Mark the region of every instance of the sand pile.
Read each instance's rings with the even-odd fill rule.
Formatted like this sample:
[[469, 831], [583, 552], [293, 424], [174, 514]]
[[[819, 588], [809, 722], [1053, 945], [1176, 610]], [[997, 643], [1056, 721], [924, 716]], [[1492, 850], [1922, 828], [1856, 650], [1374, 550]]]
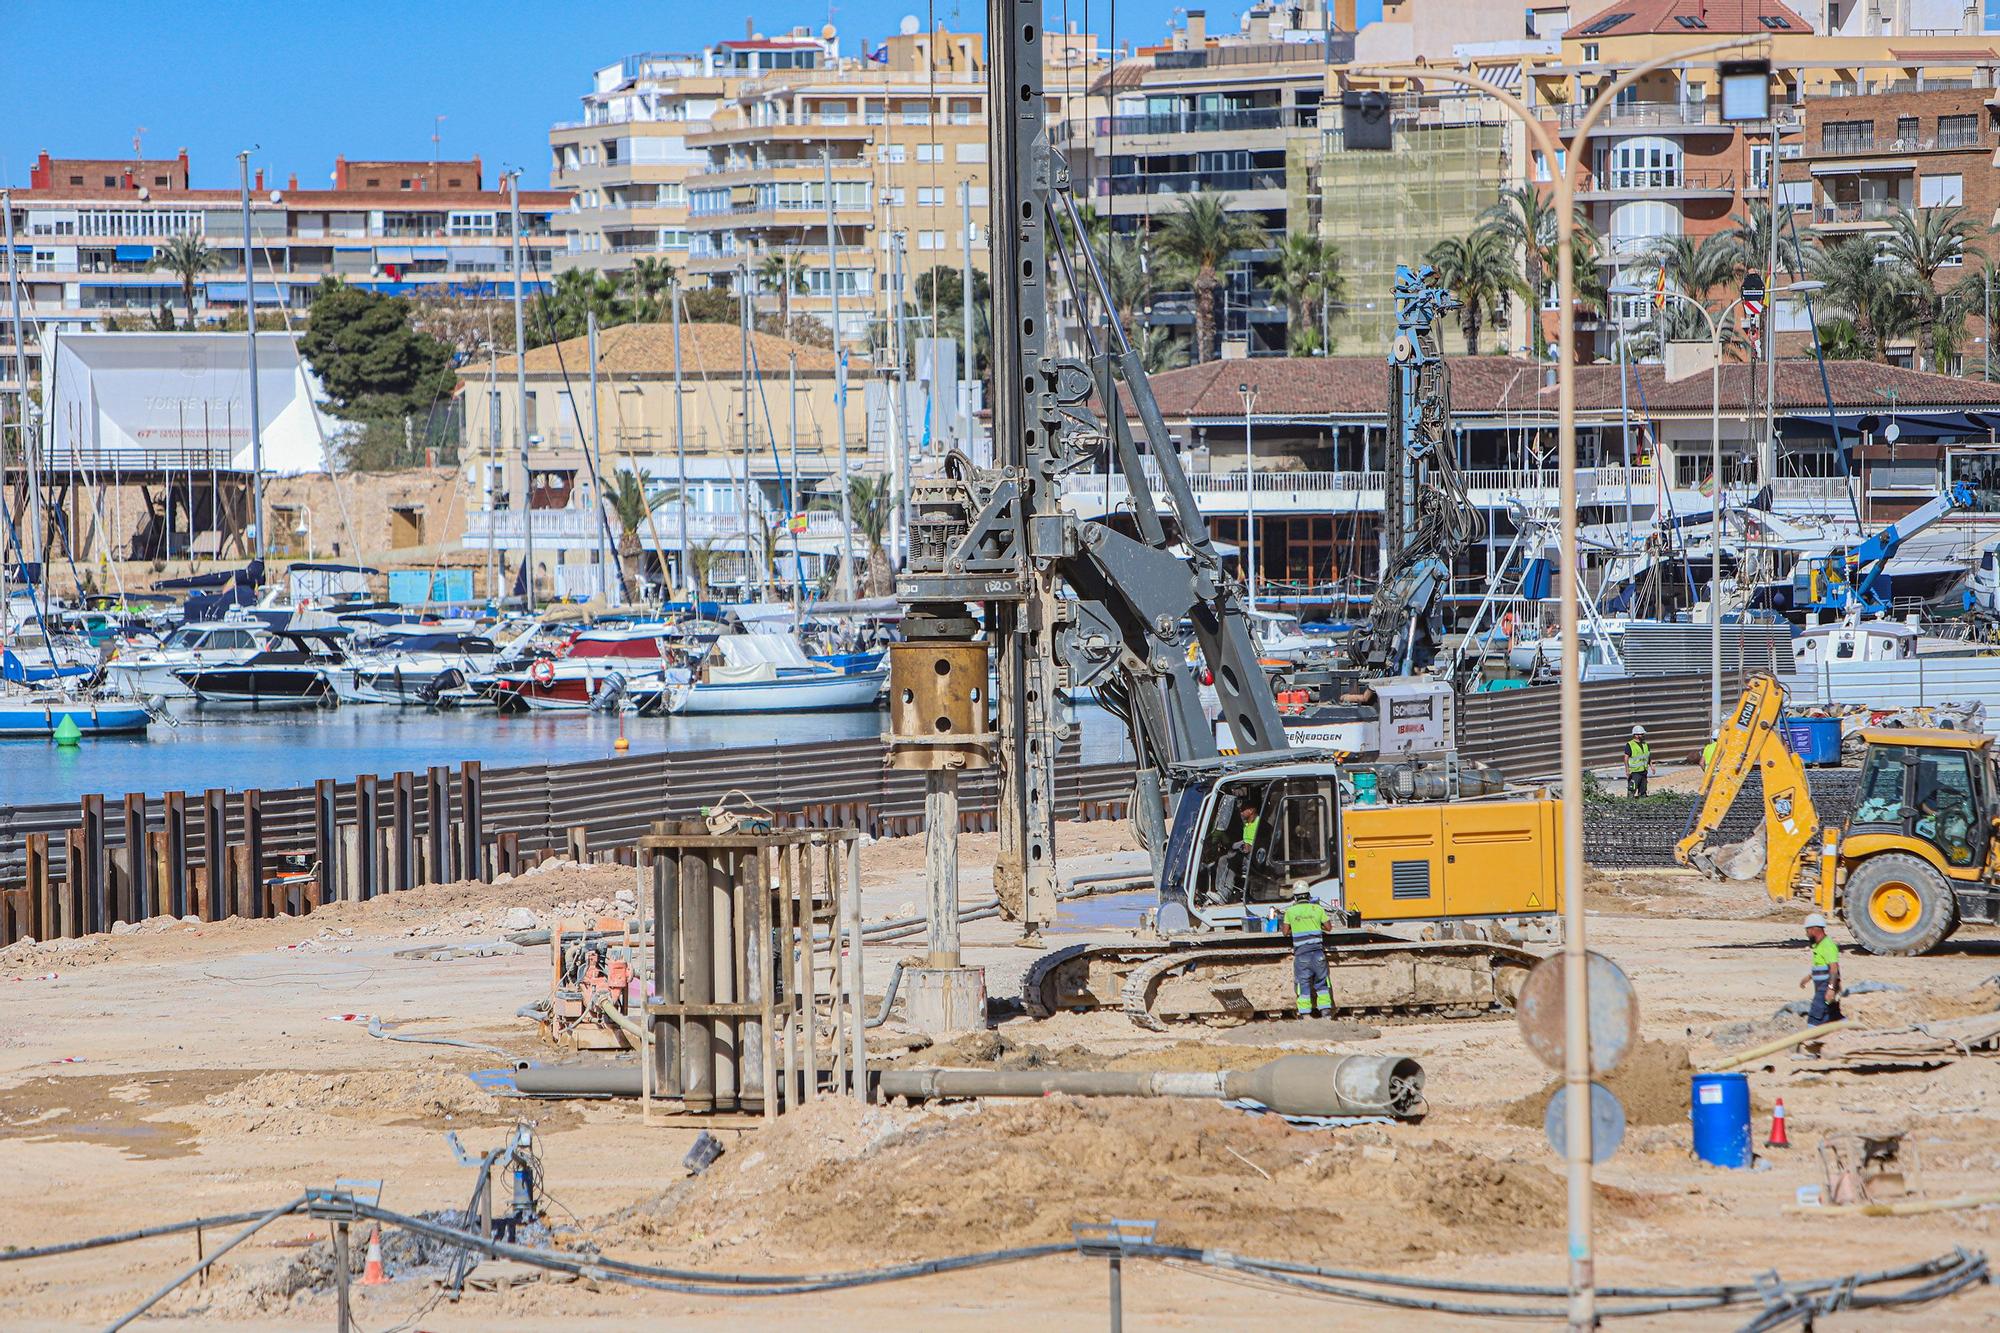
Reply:
[[[1643, 1041], [1630, 1051], [1619, 1067], [1601, 1081], [1622, 1101], [1628, 1125], [1641, 1126], [1686, 1125], [1689, 1117], [1693, 1068], [1684, 1045], [1659, 1041]], [[1505, 1115], [1511, 1124], [1541, 1127], [1549, 1101], [1563, 1085], [1559, 1077], [1541, 1089], [1508, 1105]]]
[[460, 1073], [448, 1070], [400, 1069], [314, 1073], [268, 1070], [210, 1097], [184, 1114], [207, 1130], [280, 1136], [313, 1133], [326, 1128], [331, 1119], [375, 1124], [420, 1125], [448, 1128], [468, 1124], [504, 1123], [511, 1119], [507, 1105]]
[[826, 1099], [731, 1149], [707, 1174], [674, 1187], [599, 1231], [608, 1249], [637, 1246], [698, 1256], [772, 1248], [785, 1256], [887, 1262], [1070, 1239], [1070, 1223], [1118, 1217], [1159, 1219], [1161, 1240], [1303, 1259], [1335, 1236], [1344, 1261], [1378, 1263], [1488, 1245], [1526, 1244], [1529, 1233], [1562, 1225], [1561, 1180], [1539, 1166], [1514, 1165], [1385, 1130], [1303, 1131], [1207, 1102], [1051, 1098], [905, 1111]]

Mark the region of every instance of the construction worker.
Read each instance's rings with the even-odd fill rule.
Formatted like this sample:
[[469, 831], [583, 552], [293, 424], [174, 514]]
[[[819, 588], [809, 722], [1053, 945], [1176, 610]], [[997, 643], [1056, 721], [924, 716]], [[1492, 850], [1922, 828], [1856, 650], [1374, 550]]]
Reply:
[[1703, 747], [1701, 760], [1704, 777], [1708, 774], [1712, 767], [1718, 744], [1717, 738], [1712, 737]]
[[1634, 725], [1626, 746], [1627, 797], [1634, 798], [1646, 796], [1651, 759], [1650, 746], [1645, 739], [1647, 730], [1641, 725]]
[[1291, 939], [1299, 1016], [1317, 1016], [1323, 1006], [1326, 1016], [1331, 1017], [1333, 1009], [1323, 933], [1332, 922], [1325, 907], [1311, 898], [1309, 885], [1302, 880], [1293, 886], [1291, 903], [1283, 914], [1282, 929]]
[[1839, 1000], [1841, 977], [1838, 946], [1828, 934], [1826, 917], [1816, 912], [1807, 916], [1804, 923], [1806, 935], [1810, 943], [1810, 965], [1808, 973], [1800, 980], [1800, 988], [1810, 984], [1813, 991], [1813, 998], [1807, 1026], [1814, 1027], [1840, 1019], [1842, 1015]]

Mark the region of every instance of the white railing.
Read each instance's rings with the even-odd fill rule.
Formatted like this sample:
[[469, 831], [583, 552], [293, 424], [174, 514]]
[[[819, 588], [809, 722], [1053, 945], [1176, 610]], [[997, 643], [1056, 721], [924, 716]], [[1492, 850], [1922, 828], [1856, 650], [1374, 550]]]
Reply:
[[[1258, 494], [1285, 494], [1305, 492], [1346, 493], [1380, 491], [1387, 485], [1384, 471], [1292, 471], [1260, 470], [1255, 473], [1254, 488]], [[1512, 493], [1559, 490], [1561, 474], [1557, 469], [1502, 470], [1468, 470], [1463, 476], [1468, 490]], [[1587, 496], [1594, 492], [1650, 489], [1654, 481], [1651, 468], [1608, 466], [1578, 471], [1579, 492]], [[1246, 488], [1243, 470], [1221, 472], [1192, 472], [1187, 477], [1193, 494], [1243, 494]], [[1084, 495], [1103, 492], [1106, 479], [1102, 473], [1072, 474], [1066, 486], [1071, 492]], [[1164, 492], [1164, 485], [1156, 470], [1147, 468], [1148, 478], [1156, 492]], [[1124, 478], [1113, 475], [1110, 488], [1114, 494], [1125, 491]]]
[[[533, 514], [533, 535], [538, 539], [560, 539], [579, 540], [594, 539], [602, 529], [597, 513], [584, 509], [569, 508], [526, 511]], [[466, 535], [468, 539], [522, 540], [526, 529], [522, 510], [474, 511], [468, 513]]]

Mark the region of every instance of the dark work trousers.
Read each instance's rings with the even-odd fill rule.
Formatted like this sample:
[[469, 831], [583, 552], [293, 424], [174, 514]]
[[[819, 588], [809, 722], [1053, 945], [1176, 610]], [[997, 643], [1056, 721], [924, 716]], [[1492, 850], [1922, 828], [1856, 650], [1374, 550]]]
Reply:
[[1329, 973], [1322, 937], [1317, 934], [1294, 943], [1293, 957], [1298, 1013], [1315, 1014], [1323, 1008], [1329, 1016], [1333, 1012]]
[[1814, 1027], [1840, 1019], [1842, 1015], [1838, 996], [1829, 994], [1829, 979], [1814, 978], [1812, 985], [1813, 997], [1808, 1017], [1808, 1025]]
[[1645, 797], [1648, 793], [1648, 774], [1644, 769], [1634, 772], [1628, 771], [1627, 777], [1628, 789], [1628, 798]]

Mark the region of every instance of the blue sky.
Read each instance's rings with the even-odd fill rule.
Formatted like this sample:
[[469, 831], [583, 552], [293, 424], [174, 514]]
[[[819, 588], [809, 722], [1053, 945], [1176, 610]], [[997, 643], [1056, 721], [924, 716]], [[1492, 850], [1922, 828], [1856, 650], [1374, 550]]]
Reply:
[[[335, 158], [429, 158], [435, 116], [444, 115], [440, 150], [448, 159], [482, 155], [490, 183], [504, 165], [524, 165], [528, 183], [546, 183], [548, 124], [575, 117], [592, 70], [633, 51], [697, 49], [707, 42], [741, 35], [746, 12], [765, 33], [830, 21], [826, 3], [775, 3], [718, 11], [688, 0], [589, 0], [573, 5], [502, 0], [484, 5], [345, 0], [316, 4], [282, 0], [183, 0], [173, 5], [75, 0], [7, 6], [16, 54], [0, 84], [0, 181], [24, 187], [35, 155], [123, 158], [141, 126], [145, 155], [162, 158], [188, 147], [197, 187], [234, 185], [236, 152], [259, 144], [254, 160], [277, 183], [296, 172], [302, 188], [326, 187]], [[844, 0], [830, 8], [848, 50], [860, 36], [878, 44], [906, 13], [965, 28], [984, 26], [984, 0]], [[1167, 0], [1126, 0], [1117, 12], [1119, 42], [1158, 41], [1176, 8]], [[1068, 18], [1108, 33], [1109, 0], [1067, 0]], [[1233, 27], [1233, 6], [1209, 5], [1210, 29]], [[1379, 14], [1380, 0], [1363, 0], [1363, 15]], [[1051, 21], [1059, 21], [1066, 6], [1051, 3]]]

